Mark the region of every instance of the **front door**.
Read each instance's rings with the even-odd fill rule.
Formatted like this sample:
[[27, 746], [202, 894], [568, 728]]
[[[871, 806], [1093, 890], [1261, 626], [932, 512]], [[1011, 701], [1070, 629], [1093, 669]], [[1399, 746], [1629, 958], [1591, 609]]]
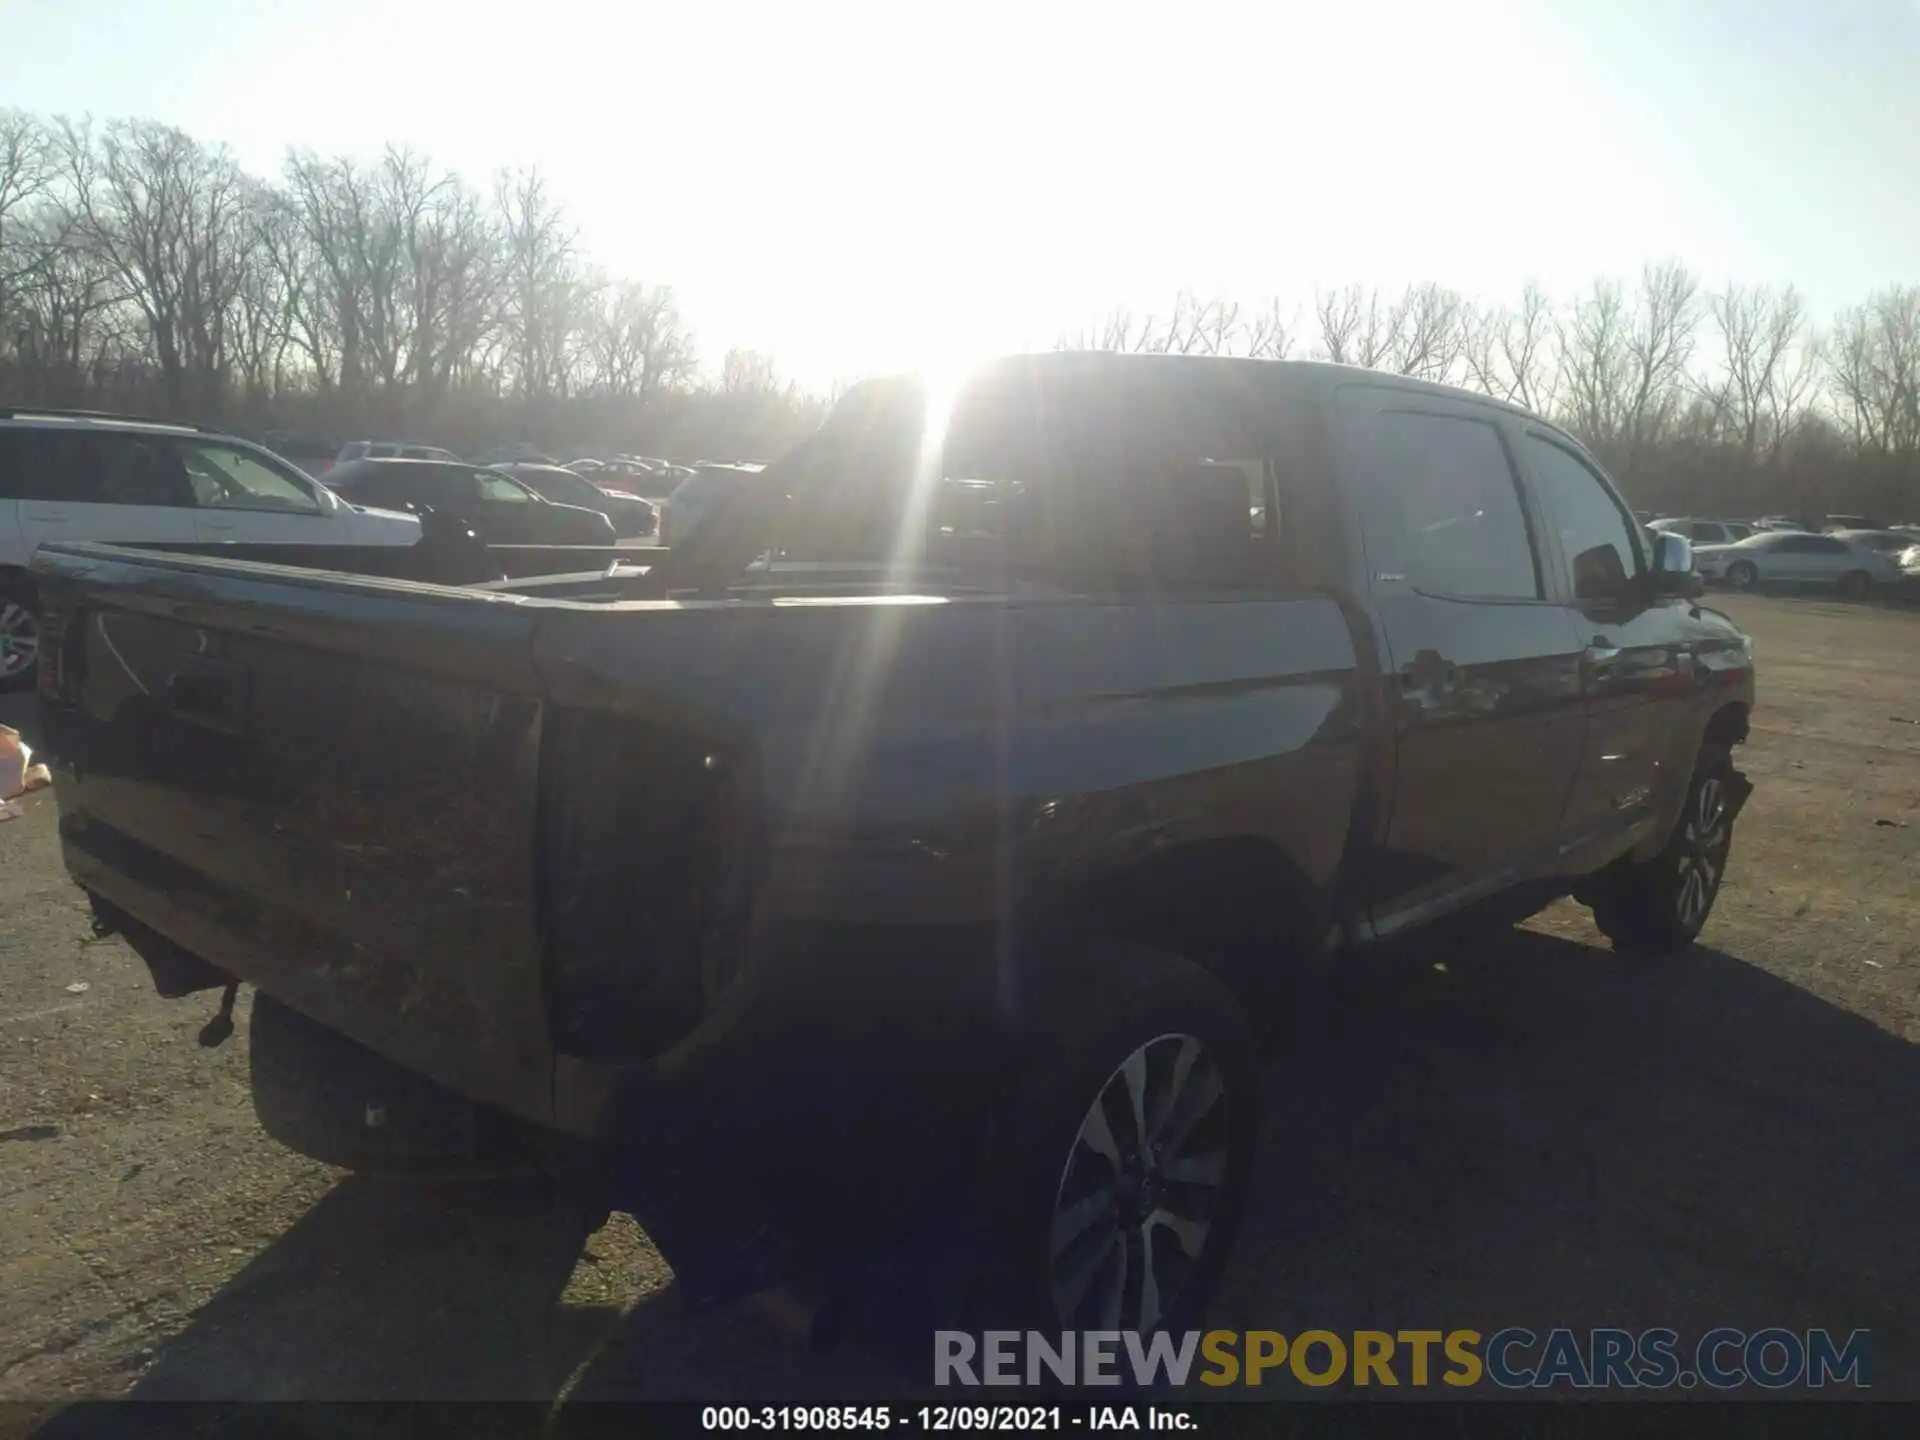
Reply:
[[1562, 609], [1549, 597], [1526, 503], [1511, 464], [1498, 410], [1389, 389], [1356, 387], [1342, 395], [1343, 457], [1360, 523], [1383, 654], [1384, 710], [1390, 717], [1394, 750], [1390, 798], [1376, 834], [1368, 887], [1374, 932], [1382, 936], [1492, 892], [1550, 865], [1579, 752], [1581, 655]]
[[470, 473], [478, 491], [477, 514], [481, 522], [476, 528], [483, 537], [493, 543], [512, 544], [555, 543], [546, 505], [526, 487], [496, 472], [479, 470]]
[[194, 439], [177, 441], [176, 450], [195, 493], [197, 530], [201, 540], [256, 544], [323, 545], [344, 543], [348, 532], [338, 513], [322, 505], [313, 484], [280, 471], [251, 451], [222, 441]]
[[1685, 641], [1681, 614], [1692, 602], [1675, 597], [1653, 597], [1645, 579], [1646, 561], [1627, 510], [1596, 468], [1561, 437], [1539, 427], [1525, 426], [1516, 441], [1523, 469], [1547, 518], [1557, 589], [1563, 594], [1568, 621], [1582, 649], [1585, 729], [1580, 763], [1563, 826], [1569, 851], [1593, 844], [1604, 850], [1655, 815], [1679, 715], [1698, 683], [1695, 657]]

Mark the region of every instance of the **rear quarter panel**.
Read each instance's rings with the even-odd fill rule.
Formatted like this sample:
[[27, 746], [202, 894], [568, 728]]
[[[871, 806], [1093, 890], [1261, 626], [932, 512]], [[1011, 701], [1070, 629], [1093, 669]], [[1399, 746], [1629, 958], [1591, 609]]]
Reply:
[[1211, 839], [1254, 836], [1278, 846], [1314, 887], [1330, 886], [1339, 867], [1358, 778], [1360, 728], [1351, 680], [1356, 660], [1345, 617], [1331, 599], [1311, 598], [1187, 602], [816, 601], [749, 606], [661, 604], [550, 612], [541, 630], [539, 667], [550, 702], [691, 729], [752, 766], [770, 854], [764, 907], [774, 925], [951, 928], [989, 933], [1129, 859]]

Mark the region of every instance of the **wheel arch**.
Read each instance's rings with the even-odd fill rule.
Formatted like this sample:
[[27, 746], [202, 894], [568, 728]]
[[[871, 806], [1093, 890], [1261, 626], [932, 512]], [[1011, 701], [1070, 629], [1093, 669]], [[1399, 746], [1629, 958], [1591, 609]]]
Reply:
[[[1078, 950], [1075, 942], [1095, 937], [1137, 943], [1184, 956], [1220, 978], [1250, 1012], [1263, 1008], [1280, 982], [1318, 955], [1331, 918], [1331, 902], [1284, 847], [1266, 835], [1237, 835], [1197, 839], [1091, 873], [1045, 909], [1027, 933], [1028, 981], [1042, 990], [1065, 978], [1055, 957]], [[1069, 984], [1092, 979], [1075, 971]]]
[[1640, 842], [1629, 855], [1633, 862], [1642, 863], [1659, 853], [1679, 819], [1698, 756], [1705, 747], [1713, 744], [1729, 750], [1747, 740], [1750, 727], [1751, 704], [1745, 699], [1728, 699], [1704, 712], [1699, 729], [1689, 726], [1681, 728], [1662, 768], [1659, 820], [1652, 833]]

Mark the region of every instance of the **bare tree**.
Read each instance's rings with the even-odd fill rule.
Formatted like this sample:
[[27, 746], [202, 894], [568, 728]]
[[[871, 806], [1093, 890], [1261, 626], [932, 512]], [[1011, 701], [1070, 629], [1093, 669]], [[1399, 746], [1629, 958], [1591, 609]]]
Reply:
[[723, 358], [719, 386], [721, 393], [731, 396], [771, 396], [779, 394], [782, 390], [773, 358], [765, 353], [748, 349], [735, 348], [729, 350]]
[[28, 248], [14, 244], [14, 214], [44, 191], [52, 172], [50, 148], [46, 131], [33, 117], [15, 109], [0, 110], [0, 352], [6, 348], [11, 307], [10, 296], [18, 272], [29, 263]]
[[1296, 342], [1295, 328], [1291, 316], [1283, 311], [1278, 300], [1272, 300], [1247, 318], [1243, 332], [1245, 353], [1252, 358], [1283, 360], [1290, 357]]
[[1805, 417], [1806, 405], [1817, 372], [1818, 348], [1809, 343], [1805, 306], [1797, 290], [1730, 284], [1709, 298], [1708, 309], [1720, 352], [1718, 373], [1707, 377], [1701, 386], [1721, 429], [1737, 445], [1745, 458], [1753, 461], [1782, 443]]
[[1466, 347], [1468, 310], [1458, 293], [1430, 281], [1411, 285], [1395, 299], [1385, 299], [1377, 289], [1351, 286], [1317, 295], [1315, 307], [1321, 354], [1330, 361], [1442, 381], [1452, 377]]
[[568, 394], [576, 360], [574, 341], [587, 299], [577, 257], [577, 239], [537, 171], [499, 177], [496, 193], [502, 227], [505, 307], [503, 315], [506, 364], [523, 399], [543, 399]]
[[695, 363], [691, 338], [682, 325], [672, 291], [662, 288], [650, 288], [635, 282], [613, 282], [598, 276], [591, 288], [595, 298], [594, 312], [586, 340], [594, 388], [601, 394], [648, 403], [661, 391], [689, 379]]
[[1477, 317], [1468, 309], [1462, 318], [1461, 359], [1467, 382], [1493, 396], [1544, 414], [1554, 406], [1558, 377], [1554, 361], [1555, 319], [1551, 303], [1537, 283], [1530, 281], [1524, 287], [1518, 307], [1498, 306]]
[[244, 221], [247, 247], [240, 280], [233, 297], [231, 329], [236, 372], [246, 400], [257, 403], [278, 394], [286, 383], [288, 350], [291, 344], [291, 308], [282, 275], [272, 262], [269, 231], [281, 212], [277, 197], [265, 186], [249, 180]]
[[476, 350], [497, 325], [504, 278], [498, 230], [476, 196], [451, 172], [434, 173], [425, 158], [403, 149], [390, 149], [385, 158], [379, 190], [382, 223], [392, 228], [399, 265], [395, 297], [396, 329], [404, 335], [402, 374], [419, 402], [430, 407], [448, 388], [463, 360]]
[[22, 370], [24, 398], [40, 403], [82, 406], [100, 377], [128, 355], [143, 352], [142, 338], [121, 320], [126, 294], [110, 265], [78, 234], [73, 215], [59, 204], [48, 204], [15, 224], [12, 242], [21, 261], [17, 274], [14, 348]]
[[396, 232], [383, 218], [379, 191], [380, 177], [346, 158], [327, 160], [295, 152], [287, 158], [285, 172], [291, 203], [300, 221], [303, 244], [280, 260], [303, 257], [315, 265], [317, 286], [312, 293], [317, 308], [332, 319], [331, 334], [322, 336], [303, 325], [303, 344], [317, 366], [328, 353], [336, 359], [331, 380], [350, 396], [363, 397], [376, 377], [391, 379], [397, 369], [400, 345], [397, 321], [400, 257]]
[[1099, 320], [1061, 338], [1055, 348], [1066, 350], [1092, 350], [1119, 353], [1144, 353], [1156, 349], [1159, 327], [1152, 317], [1139, 317], [1130, 307], [1117, 307]]
[[1616, 282], [1598, 281], [1556, 322], [1556, 330], [1563, 416], [1568, 426], [1598, 447], [1609, 447], [1624, 434], [1631, 366], [1627, 343], [1630, 319], [1622, 290]]
[[144, 317], [170, 406], [177, 410], [191, 403], [217, 408], [224, 396], [228, 373], [227, 318], [246, 266], [245, 177], [227, 152], [206, 149], [178, 129], [143, 120], [111, 123], [96, 141], [86, 126], [62, 125], [61, 142], [78, 238], [106, 261]]
[[1829, 371], [1841, 420], [1857, 446], [1910, 460], [1920, 453], [1920, 286], [1901, 286], [1879, 292], [1862, 305], [1844, 312], [1836, 321], [1830, 352]]
[[1394, 346], [1390, 315], [1382, 308], [1376, 289], [1350, 286], [1316, 295], [1315, 311], [1321, 355], [1330, 362], [1380, 369]]
[[1398, 374], [1440, 381], [1451, 380], [1465, 348], [1469, 310], [1458, 293], [1433, 282], [1422, 282], [1409, 287], [1390, 310], [1389, 329], [1392, 338], [1387, 363]]
[[1687, 368], [1693, 354], [1697, 334], [1699, 288], [1697, 278], [1675, 261], [1650, 264], [1643, 269], [1638, 308], [1626, 334], [1627, 377], [1625, 423], [1629, 442], [1638, 450], [1657, 436], [1687, 391]]

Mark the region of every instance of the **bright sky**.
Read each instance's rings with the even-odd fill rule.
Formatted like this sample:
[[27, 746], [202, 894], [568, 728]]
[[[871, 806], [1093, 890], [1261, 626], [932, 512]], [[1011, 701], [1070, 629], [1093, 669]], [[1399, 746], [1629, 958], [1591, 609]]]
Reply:
[[1317, 286], [1433, 279], [1481, 296], [1514, 294], [1529, 276], [1564, 294], [1600, 274], [1629, 275], [1646, 256], [1678, 255], [1712, 280], [1793, 281], [1825, 312], [1887, 283], [1920, 281], [1920, 0], [1457, 0], [1453, 3], [1125, 0], [1090, 6], [1055, 0], [809, 0], [0, 0], [0, 102], [43, 113], [153, 116], [233, 148], [250, 170], [273, 173], [288, 145], [369, 156], [403, 141], [483, 184], [499, 165], [539, 165], [602, 264], [676, 289], [709, 357], [735, 343], [774, 351], [790, 374], [816, 380], [1050, 340], [1118, 302], [1154, 309], [1179, 289], [1305, 304]]

